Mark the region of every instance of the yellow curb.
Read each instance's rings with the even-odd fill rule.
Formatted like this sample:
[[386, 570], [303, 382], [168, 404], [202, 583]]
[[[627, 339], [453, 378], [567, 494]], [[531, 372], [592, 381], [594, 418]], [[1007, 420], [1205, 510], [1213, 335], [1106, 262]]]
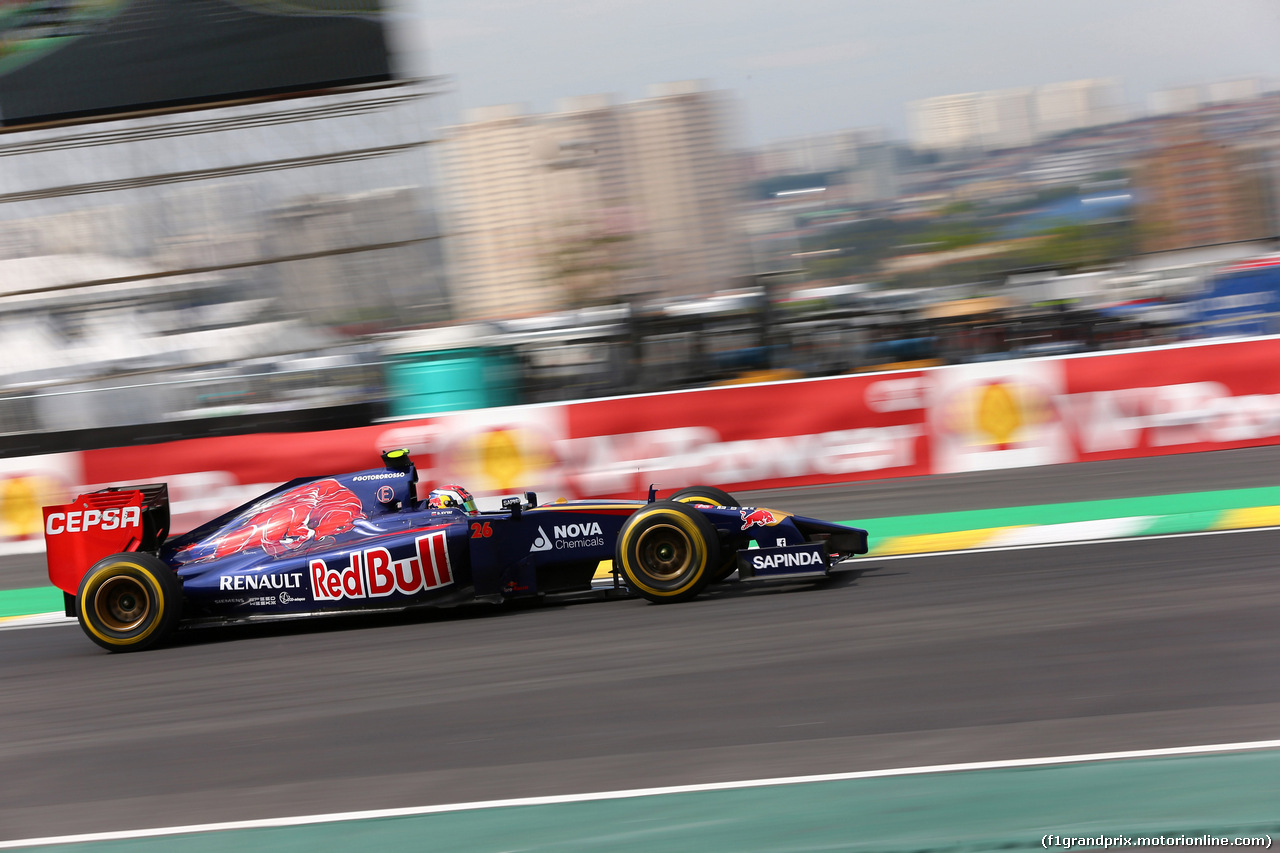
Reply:
[[1209, 528], [1215, 530], [1240, 529], [1248, 528], [1280, 526], [1280, 506], [1263, 506], [1228, 510]]
[[1030, 525], [1014, 525], [1008, 526], [930, 534], [922, 534], [889, 538], [873, 549], [868, 556], [880, 556], [970, 549], [980, 547], [1004, 532], [1029, 526]]

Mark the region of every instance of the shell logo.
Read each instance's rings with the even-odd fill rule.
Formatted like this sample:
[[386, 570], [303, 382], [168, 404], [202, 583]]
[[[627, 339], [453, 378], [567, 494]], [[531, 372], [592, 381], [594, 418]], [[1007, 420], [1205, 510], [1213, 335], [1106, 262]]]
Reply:
[[493, 492], [511, 492], [526, 487], [528, 483], [538, 480], [541, 474], [555, 465], [555, 456], [548, 438], [539, 431], [517, 428], [496, 428], [481, 432], [464, 440], [459, 448], [458, 459], [466, 475], [478, 481], [478, 491]]
[[1036, 439], [1041, 428], [1055, 420], [1051, 399], [1043, 389], [1032, 384], [995, 380], [962, 390], [949, 401], [945, 415], [945, 428], [968, 446], [996, 450], [1006, 450], [1021, 446]]
[[44, 527], [42, 506], [65, 502], [65, 491], [58, 482], [46, 476], [37, 475], [9, 476], [0, 481], [0, 537], [13, 538], [25, 538], [42, 534]]

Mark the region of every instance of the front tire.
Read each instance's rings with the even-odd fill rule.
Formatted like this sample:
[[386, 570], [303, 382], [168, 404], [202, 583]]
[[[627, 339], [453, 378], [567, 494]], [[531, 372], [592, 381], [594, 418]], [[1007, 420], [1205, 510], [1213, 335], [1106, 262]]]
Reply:
[[637, 511], [624, 523], [617, 540], [615, 564], [621, 567], [629, 588], [653, 603], [677, 603], [695, 598], [711, 580], [720, 564], [720, 549], [715, 527], [699, 512], [681, 501], [656, 501]]
[[709, 486], [699, 485], [682, 488], [669, 496], [668, 500], [686, 503], [703, 503], [713, 506], [738, 507], [739, 503], [735, 497], [723, 490]]
[[[711, 486], [697, 485], [681, 489], [669, 496], [669, 500], [692, 504], [704, 503], [710, 505], [736, 508], [742, 506], [737, 498], [723, 490]], [[729, 577], [738, 568], [735, 554], [731, 552], [722, 558], [711, 578], [710, 583], [718, 583]]]
[[81, 580], [76, 598], [76, 612], [81, 628], [92, 641], [112, 652], [137, 651], [151, 647], [174, 629], [180, 616], [182, 601], [181, 582], [172, 569], [156, 557], [145, 553], [122, 553], [107, 557], [94, 564]]

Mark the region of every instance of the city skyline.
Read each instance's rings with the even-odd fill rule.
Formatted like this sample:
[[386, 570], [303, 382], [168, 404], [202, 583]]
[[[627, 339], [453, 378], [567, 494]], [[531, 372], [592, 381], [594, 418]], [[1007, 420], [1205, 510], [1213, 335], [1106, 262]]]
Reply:
[[672, 84], [652, 98], [618, 105], [598, 96], [573, 99], [562, 113], [530, 115], [499, 107], [472, 110], [472, 122], [448, 128], [442, 147], [441, 170], [445, 215], [454, 231], [453, 259], [455, 310], [464, 319], [482, 319], [514, 313], [535, 313], [620, 298], [624, 293], [646, 291], [674, 297], [713, 291], [747, 271], [734, 224], [734, 176], [721, 94], [689, 84]]
[[1212, 4], [1187, 0], [1082, 0], [1062, 9], [1002, 0], [974, 0], [963, 4], [918, 0], [891, 5], [814, 0], [788, 6], [731, 4], [717, 0], [677, 5], [670, 0], [583, 2], [579, 0], [482, 0], [478, 2], [392, 0], [392, 37], [406, 72], [452, 77], [453, 89], [441, 101], [442, 124], [458, 123], [467, 109], [515, 102], [534, 112], [552, 111], [560, 98], [607, 92], [625, 100], [643, 97], [650, 85], [685, 79], [705, 79], [712, 88], [730, 91], [739, 101], [741, 142], [750, 145], [855, 127], [882, 126], [895, 138], [907, 139], [907, 104], [925, 98], [1101, 77], [1119, 80], [1127, 106], [1142, 114], [1155, 92], [1240, 78], [1280, 79], [1280, 10], [1262, 0], [1227, 0]]

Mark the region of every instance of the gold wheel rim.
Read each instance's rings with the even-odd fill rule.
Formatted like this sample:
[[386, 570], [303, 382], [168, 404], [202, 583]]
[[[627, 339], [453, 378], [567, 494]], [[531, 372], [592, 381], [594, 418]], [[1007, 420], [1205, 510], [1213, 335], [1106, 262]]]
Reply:
[[687, 533], [678, 527], [670, 524], [659, 524], [645, 530], [638, 539], [636, 546], [639, 563], [650, 577], [657, 581], [668, 582], [675, 580], [687, 571], [693, 562], [693, 548]]
[[133, 630], [143, 623], [151, 612], [151, 597], [145, 585], [130, 575], [118, 575], [103, 582], [94, 594], [93, 610], [99, 622], [109, 630], [122, 633]]

